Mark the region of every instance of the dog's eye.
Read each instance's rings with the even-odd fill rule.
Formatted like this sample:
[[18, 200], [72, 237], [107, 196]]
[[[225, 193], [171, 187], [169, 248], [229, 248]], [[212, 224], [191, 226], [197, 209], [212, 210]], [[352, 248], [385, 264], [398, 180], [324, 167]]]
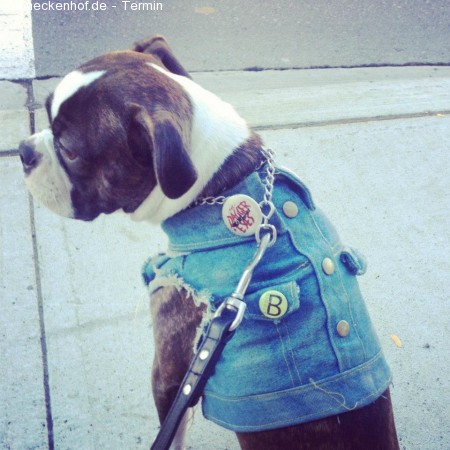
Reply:
[[78, 158], [78, 155], [64, 147], [60, 142], [59, 145], [59, 146], [63, 154], [68, 160], [73, 161]]
[[75, 153], [68, 150], [64, 148], [63, 147], [63, 151], [65, 155], [68, 159], [72, 161], [74, 160], [79, 156], [75, 154]]

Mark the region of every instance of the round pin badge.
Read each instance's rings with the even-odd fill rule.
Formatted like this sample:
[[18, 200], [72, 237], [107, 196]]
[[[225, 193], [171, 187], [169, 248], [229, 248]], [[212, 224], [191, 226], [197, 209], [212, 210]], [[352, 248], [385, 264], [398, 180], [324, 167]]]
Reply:
[[255, 234], [262, 221], [262, 212], [258, 203], [252, 198], [243, 194], [238, 194], [227, 198], [223, 205], [222, 212], [222, 217], [225, 224], [231, 232], [239, 236], [250, 236]]
[[276, 319], [280, 318], [285, 315], [288, 310], [289, 306], [288, 301], [284, 294], [278, 291], [274, 290], [269, 290], [262, 294], [259, 300], [259, 306], [262, 313], [266, 318]]

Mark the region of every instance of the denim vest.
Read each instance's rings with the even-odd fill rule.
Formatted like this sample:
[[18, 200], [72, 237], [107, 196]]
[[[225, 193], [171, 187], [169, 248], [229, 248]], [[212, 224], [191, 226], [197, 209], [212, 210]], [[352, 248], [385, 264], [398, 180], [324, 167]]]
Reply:
[[[334, 228], [313, 202], [308, 190], [298, 178], [287, 170], [278, 168], [272, 198], [277, 210], [271, 220], [278, 230], [277, 243], [269, 249], [256, 269], [245, 299], [247, 307], [243, 321], [227, 345], [204, 391], [202, 406], [205, 417], [228, 429], [241, 432], [250, 432], [283, 427], [310, 421], [362, 407], [374, 401], [386, 390], [391, 381], [391, 375], [370, 320], [355, 277], [364, 273], [366, 266], [364, 259], [356, 250], [342, 245]], [[186, 289], [196, 301], [207, 302], [210, 313], [214, 312], [225, 298], [233, 292], [245, 268], [256, 250], [255, 238], [235, 236], [224, 224], [221, 205], [204, 205], [182, 211], [161, 224], [169, 239], [169, 252], [150, 259], [144, 267], [144, 279], [151, 293], [163, 286], [173, 285]], [[255, 172], [224, 195], [245, 194], [260, 202], [264, 195], [265, 167]]]

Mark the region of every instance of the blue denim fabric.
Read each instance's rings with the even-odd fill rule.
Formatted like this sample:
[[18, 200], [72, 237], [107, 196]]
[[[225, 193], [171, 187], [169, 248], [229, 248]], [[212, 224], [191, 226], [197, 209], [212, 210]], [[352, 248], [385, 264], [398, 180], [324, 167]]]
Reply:
[[[247, 308], [243, 322], [225, 348], [213, 375], [207, 383], [203, 399], [203, 414], [209, 419], [231, 430], [247, 432], [283, 427], [309, 421], [359, 408], [372, 402], [381, 395], [391, 382], [391, 375], [370, 320], [355, 277], [365, 272], [365, 260], [356, 250], [342, 245], [335, 230], [320, 210], [315, 207], [308, 190], [296, 176], [284, 169], [278, 169], [272, 198], [277, 210], [271, 221], [278, 229], [278, 241], [267, 252], [254, 274], [246, 296]], [[170, 252], [181, 252], [182, 256], [170, 257], [164, 254], [150, 259], [144, 267], [144, 279], [151, 293], [167, 283], [168, 279], [177, 279], [194, 292], [207, 292], [212, 312], [233, 292], [243, 271], [253, 256], [256, 246], [254, 238], [234, 236], [223, 223], [220, 205], [205, 205], [185, 210], [163, 223], [163, 228], [168, 235]], [[249, 195], [259, 202], [263, 199], [265, 168], [261, 168], [224, 195], [228, 196], [238, 193]], [[282, 317], [273, 318], [265, 316], [260, 307], [260, 298], [268, 291], [275, 291], [287, 300], [288, 310]], [[283, 213], [283, 205], [287, 200], [295, 202], [299, 210], [297, 217], [289, 218]], [[334, 261], [335, 271], [328, 276], [321, 267], [325, 257]], [[336, 327], [343, 319], [350, 325], [348, 336], [342, 337]], [[277, 313], [277, 304], [273, 303], [273, 311]]]

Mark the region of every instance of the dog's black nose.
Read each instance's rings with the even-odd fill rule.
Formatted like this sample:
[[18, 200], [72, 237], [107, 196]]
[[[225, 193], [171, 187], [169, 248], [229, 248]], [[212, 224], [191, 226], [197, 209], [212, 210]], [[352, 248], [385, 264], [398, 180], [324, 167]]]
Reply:
[[22, 141], [19, 146], [19, 153], [22, 164], [25, 172], [30, 173], [37, 165], [39, 161], [39, 154], [35, 150], [33, 146], [26, 141]]

